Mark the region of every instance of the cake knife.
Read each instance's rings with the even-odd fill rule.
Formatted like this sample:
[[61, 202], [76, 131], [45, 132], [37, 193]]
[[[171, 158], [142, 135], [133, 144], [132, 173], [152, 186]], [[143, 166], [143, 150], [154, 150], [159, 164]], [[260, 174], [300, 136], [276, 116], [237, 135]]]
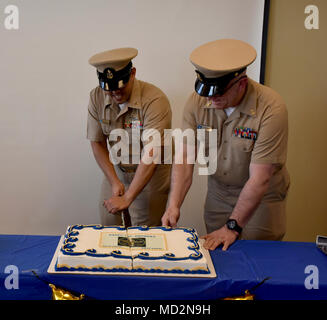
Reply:
[[123, 227], [126, 229], [131, 226], [131, 220], [130, 215], [128, 209], [125, 209], [121, 211], [121, 216]]

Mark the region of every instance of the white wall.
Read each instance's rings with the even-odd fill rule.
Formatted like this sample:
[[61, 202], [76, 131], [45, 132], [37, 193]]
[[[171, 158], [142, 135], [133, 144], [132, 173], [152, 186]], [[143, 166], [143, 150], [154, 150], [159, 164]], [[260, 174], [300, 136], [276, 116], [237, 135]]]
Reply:
[[[264, 0], [124, 0], [116, 1], [112, 0], [10, 1], [0, 0], [0, 23], [6, 16], [4, 10], [7, 5], [17, 5], [19, 12], [19, 30], [6, 30], [3, 23], [0, 24], [0, 105], [1, 109], [0, 126], [0, 234], [62, 234], [68, 224], [99, 223], [97, 205], [102, 175], [93, 157], [86, 136], [87, 107], [89, 91], [98, 84], [94, 68], [88, 65], [88, 58], [97, 52], [123, 46], [138, 47], [139, 54], [134, 61], [138, 78], [153, 83], [161, 88], [169, 97], [173, 111], [173, 126], [178, 127], [181, 120], [182, 110], [187, 97], [192, 92], [195, 78], [194, 70], [189, 61], [190, 52], [200, 44], [220, 38], [233, 37], [250, 43], [258, 50], [258, 58], [249, 70], [249, 75], [257, 81], [259, 77], [263, 11]], [[205, 177], [196, 177], [183, 207], [180, 225], [196, 227], [200, 234], [204, 233], [202, 213], [206, 186]]]

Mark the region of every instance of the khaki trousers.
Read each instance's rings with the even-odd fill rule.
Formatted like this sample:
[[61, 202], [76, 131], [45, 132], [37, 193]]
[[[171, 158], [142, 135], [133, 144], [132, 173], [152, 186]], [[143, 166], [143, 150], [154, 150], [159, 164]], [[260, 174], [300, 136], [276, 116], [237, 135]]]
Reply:
[[[282, 240], [286, 231], [286, 197], [284, 199], [273, 201], [271, 200], [267, 201], [263, 200], [252, 216], [249, 221], [243, 229], [240, 238], [248, 240]], [[212, 232], [222, 227], [228, 220], [238, 199], [240, 188], [219, 185], [214, 179], [208, 177], [208, 191], [205, 204], [204, 217], [207, 233]]]
[[[143, 225], [152, 226], [161, 226], [161, 218], [165, 211], [168, 198], [170, 179], [170, 166], [166, 165], [158, 165], [154, 174], [147, 185], [131, 204], [128, 209], [131, 219], [132, 226], [139, 226]], [[99, 208], [101, 224], [106, 226], [113, 225], [122, 225], [121, 214], [119, 213], [113, 214], [109, 213], [103, 205], [104, 199], [109, 199], [111, 196], [111, 186], [107, 179], [104, 176], [102, 184], [99, 202]], [[135, 173], [124, 173], [119, 167], [115, 167], [116, 172], [120, 180], [125, 186], [125, 190], [127, 190], [135, 175]]]

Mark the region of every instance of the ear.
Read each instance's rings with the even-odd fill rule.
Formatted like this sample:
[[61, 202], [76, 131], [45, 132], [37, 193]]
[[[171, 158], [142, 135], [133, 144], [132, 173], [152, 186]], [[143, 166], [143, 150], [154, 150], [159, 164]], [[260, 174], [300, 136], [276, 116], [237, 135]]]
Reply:
[[246, 88], [248, 83], [248, 77], [246, 76], [240, 80], [240, 89], [242, 89], [242, 90]]
[[131, 76], [135, 77], [136, 73], [136, 69], [134, 66], [131, 70]]

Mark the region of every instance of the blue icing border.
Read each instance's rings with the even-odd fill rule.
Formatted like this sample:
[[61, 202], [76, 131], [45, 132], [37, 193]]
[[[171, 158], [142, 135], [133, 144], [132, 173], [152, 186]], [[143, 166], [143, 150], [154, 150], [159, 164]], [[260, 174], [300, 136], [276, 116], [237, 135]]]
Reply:
[[168, 270], [156, 269], [147, 269], [137, 268], [133, 269], [117, 268], [108, 269], [99, 267], [90, 268], [86, 268], [78, 267], [79, 268], [71, 267], [58, 267], [56, 263], [55, 267], [55, 271], [76, 271], [97, 272], [110, 272], [117, 273], [115, 272], [134, 273], [154, 273], [175, 274], [207, 274], [211, 272], [207, 269], [208, 270], [195, 270], [183, 269], [185, 270], [177, 269]]
[[133, 258], [137, 258], [145, 260], [157, 260], [161, 259], [173, 261], [187, 260], [191, 259], [192, 260], [197, 260], [201, 259], [203, 255], [202, 254], [199, 250], [198, 237], [195, 232], [195, 228], [175, 228], [160, 226], [162, 227], [152, 227], [142, 226], [138, 226], [136, 227], [129, 227], [128, 230], [135, 230], [135, 229], [143, 231], [157, 229], [167, 231], [178, 230], [182, 230], [185, 232], [190, 233], [191, 237], [187, 238], [186, 240], [190, 242], [193, 246], [188, 246], [187, 248], [192, 251], [194, 251], [189, 256], [183, 257], [176, 257], [172, 254], [168, 253], [161, 256], [151, 257], [147, 252], [138, 254], [138, 255]]
[[[167, 253], [161, 256], [152, 257], [146, 252], [140, 253], [133, 257], [130, 255], [124, 255], [118, 250], [114, 250], [108, 254], [104, 253], [97, 253], [95, 249], [89, 249], [84, 252], [74, 252], [75, 244], [78, 240], [79, 232], [75, 230], [81, 230], [84, 228], [92, 228], [96, 230], [107, 229], [126, 230], [124, 227], [116, 226], [88, 225], [72, 225], [67, 231], [63, 245], [61, 248], [61, 253], [68, 255], [83, 255], [101, 258], [106, 257], [112, 257], [124, 259], [135, 259], [137, 258], [143, 260], [162, 260], [174, 261], [197, 260], [201, 259], [203, 255], [199, 250], [198, 237], [195, 232], [195, 228], [174, 228], [162, 226], [158, 227], [139, 226], [126, 228], [130, 230], [136, 229], [142, 231], [155, 230], [155, 229], [167, 231], [182, 230], [192, 236], [185, 239], [192, 244], [186, 248], [191, 251], [190, 255], [183, 257], [177, 257], [171, 253]], [[133, 270], [118, 268], [109, 269], [99, 268], [86, 268], [62, 267], [58, 268], [56, 263], [55, 269], [59, 271], [83, 271], [128, 272], [132, 273], [134, 272], [157, 273], [178, 273], [201, 274], [211, 273], [209, 270], [179, 270], [181, 269], [173, 270], [149, 269], [131, 269]]]
[[77, 237], [79, 234], [79, 232], [74, 230], [81, 230], [84, 228], [92, 228], [96, 230], [106, 229], [125, 230], [125, 228], [118, 226], [112, 227], [108, 226], [108, 227], [100, 225], [74, 225], [69, 227], [66, 233], [65, 237], [64, 242], [60, 250], [63, 254], [68, 255], [79, 256], [83, 255], [102, 258], [105, 257], [112, 257], [126, 259], [132, 259], [132, 255], [124, 255], [118, 250], [114, 250], [109, 253], [99, 253], [94, 249], [90, 248], [83, 252], [75, 252], [74, 249], [76, 246], [75, 242], [79, 241]]

